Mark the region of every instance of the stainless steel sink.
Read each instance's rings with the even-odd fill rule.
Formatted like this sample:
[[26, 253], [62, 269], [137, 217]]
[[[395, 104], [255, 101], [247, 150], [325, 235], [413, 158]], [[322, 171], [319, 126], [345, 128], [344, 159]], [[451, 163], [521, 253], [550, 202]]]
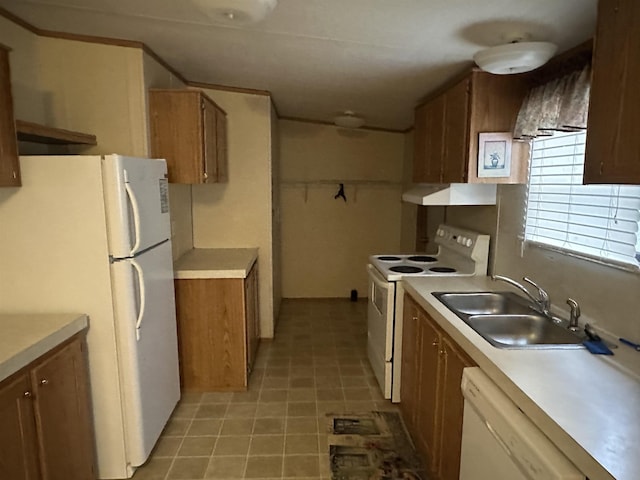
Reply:
[[526, 314], [532, 311], [530, 303], [525, 299], [511, 292], [467, 292], [463, 293], [444, 293], [434, 294], [441, 302], [454, 311], [469, 315], [495, 315]]
[[440, 292], [432, 294], [494, 347], [517, 349], [582, 348], [582, 338], [533, 309], [533, 305], [526, 299], [511, 292], [461, 292], [457, 293]]

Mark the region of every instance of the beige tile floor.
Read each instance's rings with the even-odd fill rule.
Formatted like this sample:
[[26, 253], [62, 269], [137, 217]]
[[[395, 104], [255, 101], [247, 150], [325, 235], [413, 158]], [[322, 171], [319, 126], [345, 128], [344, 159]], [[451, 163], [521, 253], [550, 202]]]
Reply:
[[223, 393], [185, 394], [173, 414], [148, 463], [136, 472], [134, 480], [255, 479], [330, 479], [328, 435], [329, 425], [326, 413], [361, 413], [378, 409], [394, 409], [391, 403], [383, 399], [366, 357], [366, 300], [283, 300], [274, 341], [261, 343], [247, 393]]

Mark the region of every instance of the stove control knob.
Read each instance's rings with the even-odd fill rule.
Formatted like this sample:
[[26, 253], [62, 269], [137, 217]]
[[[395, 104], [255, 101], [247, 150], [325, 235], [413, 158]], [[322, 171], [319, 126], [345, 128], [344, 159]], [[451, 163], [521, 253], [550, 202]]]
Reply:
[[467, 239], [466, 241], [466, 245], [467, 247], [471, 247], [473, 243], [474, 242], [470, 239]]

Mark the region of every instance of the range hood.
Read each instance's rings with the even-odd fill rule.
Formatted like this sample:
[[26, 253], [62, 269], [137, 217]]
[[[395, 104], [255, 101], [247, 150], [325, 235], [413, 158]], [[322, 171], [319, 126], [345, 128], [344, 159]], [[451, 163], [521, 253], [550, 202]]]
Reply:
[[449, 205], [496, 205], [497, 184], [468, 184], [456, 183], [454, 184], [416, 184], [402, 195], [403, 201], [420, 205], [448, 206]]

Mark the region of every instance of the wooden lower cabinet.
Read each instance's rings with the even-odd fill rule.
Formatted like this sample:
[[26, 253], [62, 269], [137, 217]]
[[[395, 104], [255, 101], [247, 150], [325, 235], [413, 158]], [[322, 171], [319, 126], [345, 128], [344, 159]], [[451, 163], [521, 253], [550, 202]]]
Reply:
[[247, 389], [249, 376], [254, 360], [259, 340], [257, 270], [257, 262], [251, 270], [246, 279], [207, 279], [179, 279], [175, 281], [181, 385], [184, 391], [241, 391]]
[[400, 408], [404, 421], [418, 451], [434, 479], [449, 480], [458, 480], [459, 470], [463, 412], [463, 398], [460, 387], [463, 368], [474, 366], [473, 362], [424, 310], [420, 308], [410, 296], [405, 295], [403, 321], [403, 342], [401, 380], [401, 399]]
[[5, 381], [0, 384], [0, 427], [0, 478], [20, 480], [40, 479], [37, 458], [37, 445], [36, 430], [31, 395], [31, 385], [28, 373], [22, 373], [17, 376]]
[[70, 341], [52, 351], [0, 384], [0, 477], [15, 480], [87, 480], [95, 478], [95, 453], [88, 392], [88, 377], [83, 336], [76, 336]]
[[416, 430], [416, 405], [419, 399], [417, 390], [419, 369], [415, 362], [418, 357], [418, 353], [420, 346], [418, 339], [418, 307], [410, 298], [405, 296], [404, 305], [403, 324], [401, 372], [401, 401], [399, 406], [402, 416], [410, 434], [415, 438]]

